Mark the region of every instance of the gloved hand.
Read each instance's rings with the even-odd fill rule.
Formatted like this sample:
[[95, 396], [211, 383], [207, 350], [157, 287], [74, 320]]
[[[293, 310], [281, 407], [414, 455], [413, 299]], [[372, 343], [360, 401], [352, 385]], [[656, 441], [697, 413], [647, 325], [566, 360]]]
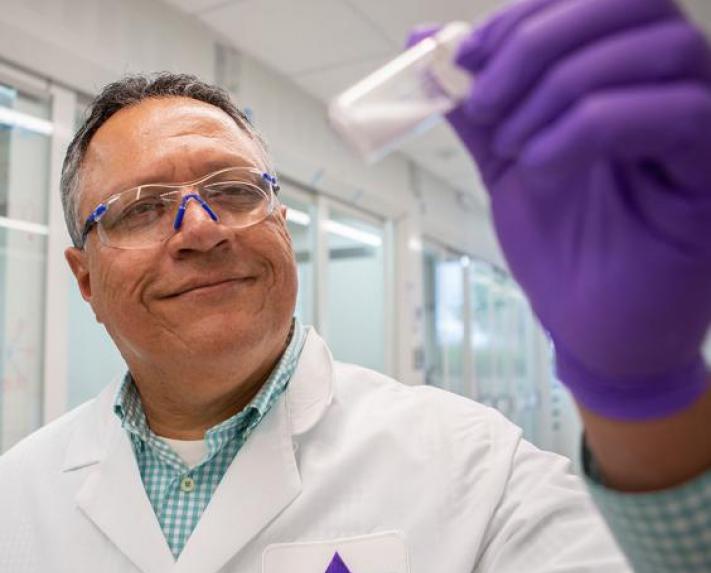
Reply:
[[[706, 390], [709, 378], [699, 351], [711, 320], [711, 56], [705, 40], [670, 0], [530, 0], [513, 6], [472, 34], [461, 47], [457, 62], [476, 76], [471, 96], [447, 117], [478, 165], [489, 190], [496, 231], [513, 274], [527, 294], [535, 312], [554, 340], [558, 375], [584, 407], [610, 418], [645, 419], [667, 416], [690, 405]], [[420, 31], [411, 41], [428, 33]]]

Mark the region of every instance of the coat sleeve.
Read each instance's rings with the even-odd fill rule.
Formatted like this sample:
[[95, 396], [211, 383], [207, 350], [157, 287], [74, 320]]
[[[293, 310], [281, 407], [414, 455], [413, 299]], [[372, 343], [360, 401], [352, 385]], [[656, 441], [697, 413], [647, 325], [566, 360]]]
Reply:
[[621, 573], [632, 571], [592, 501], [583, 481], [574, 473], [569, 460], [553, 453], [541, 451], [521, 438], [520, 432], [504, 419], [494, 424], [492, 435], [508, 454], [508, 474], [505, 486], [489, 524], [484, 548], [474, 568], [475, 573], [495, 571], [499, 573], [558, 573], [569, 572]]

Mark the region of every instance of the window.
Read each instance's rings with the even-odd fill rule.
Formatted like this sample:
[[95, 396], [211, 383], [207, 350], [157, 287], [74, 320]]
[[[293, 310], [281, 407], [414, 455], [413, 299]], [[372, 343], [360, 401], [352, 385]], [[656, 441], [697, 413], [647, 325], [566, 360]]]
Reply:
[[302, 324], [310, 325], [315, 323], [314, 293], [315, 285], [315, 210], [306, 197], [299, 198], [295, 190], [287, 188], [287, 190], [282, 189], [280, 200], [287, 208], [287, 225], [292, 239], [297, 266], [299, 286], [298, 290], [295, 314]]
[[0, 452], [5, 450], [42, 424], [44, 331], [47, 242], [47, 205], [49, 173], [50, 136], [53, 130], [49, 98], [20, 92], [10, 86], [0, 84], [0, 347], [2, 351], [0, 365]]
[[579, 446], [580, 424], [574, 404], [553, 374], [553, 358], [550, 343], [539, 325], [521, 289], [506, 272], [488, 263], [473, 259], [429, 241], [423, 249], [423, 291], [424, 295], [426, 383], [469, 397], [498, 410], [523, 429], [525, 437], [540, 447], [559, 452], [575, 460]]
[[425, 328], [425, 357], [426, 383], [465, 395], [471, 395], [465, 388], [465, 323], [466, 319], [464, 282], [465, 278], [461, 255], [428, 244], [423, 251], [423, 265]]
[[385, 310], [386, 288], [384, 245], [384, 228], [382, 224], [341, 207], [331, 206], [329, 210], [329, 217], [324, 222], [328, 250], [326, 335], [334, 356], [339, 360], [354, 363], [383, 372], [386, 372], [386, 343]]
[[520, 288], [506, 273], [486, 263], [471, 261], [469, 282], [471, 306], [471, 346], [479, 401], [496, 408], [522, 428], [527, 439], [538, 442], [538, 424], [540, 420], [541, 392], [537, 385], [536, 353], [537, 331], [534, 317]]

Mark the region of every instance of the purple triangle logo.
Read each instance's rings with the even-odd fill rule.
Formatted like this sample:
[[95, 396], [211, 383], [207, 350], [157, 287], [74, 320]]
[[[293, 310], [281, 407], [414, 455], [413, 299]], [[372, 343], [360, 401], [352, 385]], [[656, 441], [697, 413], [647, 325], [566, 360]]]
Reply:
[[329, 565], [327, 569], [324, 573], [352, 573], [345, 564], [339, 554], [336, 552]]

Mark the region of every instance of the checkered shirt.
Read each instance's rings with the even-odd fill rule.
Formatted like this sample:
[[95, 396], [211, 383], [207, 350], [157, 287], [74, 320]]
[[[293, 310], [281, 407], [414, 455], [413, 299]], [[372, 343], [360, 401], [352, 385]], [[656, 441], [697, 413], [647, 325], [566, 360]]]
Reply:
[[284, 391], [295, 369], [306, 338], [306, 331], [295, 318], [291, 339], [282, 357], [259, 392], [243, 410], [207, 431], [205, 437], [208, 448], [208, 456], [197, 466], [191, 470], [170, 446], [153, 433], [148, 425], [142, 405], [131, 375], [127, 373], [117, 395], [114, 405], [114, 410], [131, 440], [146, 493], [157, 517], [170, 549], [177, 559], [231, 463], [251, 433]]
[[605, 487], [590, 451], [584, 445], [583, 462], [587, 483], [593, 498], [636, 573], [711, 573], [711, 471], [679, 487], [657, 492], [632, 494], [615, 491]]

